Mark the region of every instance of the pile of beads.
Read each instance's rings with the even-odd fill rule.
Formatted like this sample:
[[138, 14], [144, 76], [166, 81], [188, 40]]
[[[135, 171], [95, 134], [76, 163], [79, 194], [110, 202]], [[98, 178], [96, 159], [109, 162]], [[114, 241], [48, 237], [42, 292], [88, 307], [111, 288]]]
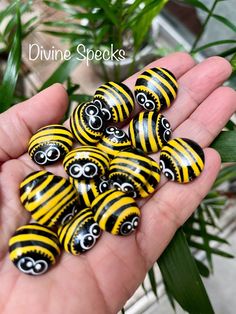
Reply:
[[[188, 183], [201, 174], [204, 167], [204, 152], [198, 144], [189, 139], [183, 138], [177, 138], [171, 139], [172, 132], [170, 123], [159, 111], [169, 108], [176, 97], [178, 86], [176, 79], [171, 72], [163, 68], [151, 68], [140, 74], [136, 82], [134, 91], [135, 97], [127, 86], [121, 83], [109, 82], [101, 86], [97, 89], [91, 102], [79, 104], [74, 110], [70, 118], [70, 131], [62, 125], [49, 125], [38, 130], [29, 141], [28, 151], [30, 156], [35, 163], [41, 166], [52, 165], [61, 160], [65, 171], [65, 178], [44, 170], [40, 170], [29, 174], [20, 184], [20, 199], [23, 206], [31, 215], [33, 222], [18, 228], [9, 242], [10, 259], [21, 272], [31, 275], [40, 275], [44, 273], [54, 264], [62, 249], [76, 256], [91, 249], [96, 243], [103, 231], [116, 235], [126, 236], [132, 233], [138, 226], [141, 214], [135, 199], [148, 197], [156, 191], [161, 178], [161, 171], [168, 179], [182, 183]], [[128, 134], [110, 123], [122, 122], [130, 118], [135, 106], [135, 100], [144, 110], [130, 120]], [[160, 165], [148, 155], [160, 151]], [[75, 146], [75, 140], [81, 146]]]

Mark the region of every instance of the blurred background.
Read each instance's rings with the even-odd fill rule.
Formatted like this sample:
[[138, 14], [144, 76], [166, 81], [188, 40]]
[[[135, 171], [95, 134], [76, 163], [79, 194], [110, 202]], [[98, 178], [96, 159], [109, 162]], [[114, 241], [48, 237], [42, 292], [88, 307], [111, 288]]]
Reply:
[[[73, 104], [91, 99], [97, 87], [105, 81], [112, 80], [121, 81], [152, 61], [175, 51], [187, 51], [199, 62], [212, 55], [219, 55], [228, 59], [231, 63], [233, 72], [226, 84], [236, 89], [236, 26], [235, 22], [236, 10], [236, 0], [184, 0], [180, 1], [156, 0], [112, 0], [90, 0], [14, 1], [0, 0], [0, 109], [2, 113], [16, 103], [30, 97], [42, 89], [56, 82], [62, 82], [68, 90], [70, 105], [66, 118]], [[235, 117], [233, 116], [212, 146], [220, 152], [223, 161], [222, 169], [216, 182], [208, 196], [204, 199], [195, 213], [185, 224], [182, 230], [197, 271], [202, 277], [207, 291], [216, 313], [234, 314], [236, 306], [235, 292], [236, 265], [234, 257], [236, 250], [236, 144]], [[174, 306], [177, 313], [191, 312], [186, 300], [190, 300], [193, 307], [199, 302], [194, 285], [191, 286], [191, 273], [184, 273], [184, 267], [187, 256], [183, 256], [176, 265], [171, 279], [164, 274], [168, 263], [165, 256], [150, 270], [143, 284], [125, 306], [123, 312], [131, 314], [174, 313]], [[100, 55], [111, 50], [124, 50], [125, 57], [118, 60], [98, 60]], [[78, 60], [78, 45], [80, 49], [80, 57], [84, 54], [93, 60]], [[177, 241], [168, 250], [175, 248], [181, 251], [181, 243]], [[67, 49], [71, 57], [66, 61], [64, 53]], [[171, 286], [171, 280], [176, 283], [178, 288]]]

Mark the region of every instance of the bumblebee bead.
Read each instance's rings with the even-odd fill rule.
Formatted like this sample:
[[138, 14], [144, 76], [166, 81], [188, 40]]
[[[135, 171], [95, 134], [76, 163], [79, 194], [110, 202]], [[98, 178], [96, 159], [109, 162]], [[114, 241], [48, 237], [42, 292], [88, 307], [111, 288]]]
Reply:
[[70, 127], [73, 134], [77, 141], [83, 145], [93, 145], [97, 143], [101, 137], [103, 133], [103, 131], [105, 124], [104, 112], [109, 113], [107, 109], [102, 110], [92, 102], [88, 102], [86, 103], [82, 103], [77, 106], [72, 113], [70, 120]]
[[28, 275], [38, 276], [43, 274], [48, 271], [51, 266], [56, 263], [56, 260], [60, 253], [60, 249], [57, 234], [52, 231], [44, 226], [34, 223], [33, 223], [19, 227], [9, 241], [9, 247], [10, 259], [19, 270], [24, 273]]
[[177, 94], [178, 84], [175, 77], [173, 73], [166, 69], [158, 67], [152, 68], [145, 71], [139, 75], [135, 85], [135, 89], [134, 90], [135, 94], [135, 98], [138, 104], [146, 110], [155, 110], [159, 111], [170, 107], [172, 102], [176, 98]]
[[69, 152], [64, 159], [63, 164], [65, 170], [69, 176], [75, 179], [94, 179], [104, 175], [109, 167], [109, 158], [107, 154], [96, 147], [92, 146], [83, 146]]
[[20, 198], [21, 202], [27, 211], [29, 211], [33, 219], [42, 225], [52, 227], [67, 223], [77, 212], [78, 202], [78, 198], [76, 190], [70, 182], [66, 179], [52, 174], [52, 173], [44, 171], [38, 171], [30, 174], [23, 180], [20, 186]]
[[131, 142], [129, 138], [124, 131], [113, 126], [110, 126], [105, 129], [102, 137], [98, 143], [97, 146], [98, 148], [107, 153], [110, 159], [114, 158], [116, 154], [120, 151], [125, 149], [129, 147], [131, 147]]
[[65, 155], [71, 150], [73, 143], [73, 136], [69, 130], [65, 126], [54, 124], [56, 125], [52, 125], [46, 126], [38, 130], [31, 138], [29, 142], [28, 149], [29, 154], [33, 161], [39, 165], [49, 165], [54, 163], [64, 158]]
[[146, 153], [154, 153], [159, 151], [170, 139], [172, 133], [170, 124], [166, 118], [161, 114], [156, 111], [151, 111], [147, 112], [142, 112], [132, 119], [129, 125], [129, 134], [131, 141], [132, 145], [137, 148], [142, 149]]
[[140, 211], [132, 197], [127, 196], [125, 193], [112, 189], [114, 190], [109, 190], [98, 196], [92, 203], [91, 208], [94, 214], [94, 219], [99, 225], [101, 229], [111, 233], [115, 235], [120, 235], [125, 236], [130, 234], [138, 227], [140, 215]]
[[78, 213], [67, 225], [61, 226], [58, 230], [59, 241], [67, 252], [76, 255], [87, 251], [91, 249], [96, 243], [98, 239], [101, 235], [101, 230], [98, 224], [94, 221], [94, 217], [93, 213], [90, 208], [85, 208]]
[[204, 163], [205, 159], [203, 150], [198, 144], [193, 141], [189, 139], [183, 138], [176, 138], [169, 141], [166, 146], [163, 147], [160, 154], [160, 166], [161, 170], [166, 177], [172, 181], [176, 181], [180, 183], [186, 183], [191, 181], [200, 175], [204, 167]]
[[134, 108], [134, 98], [132, 93], [130, 89], [126, 85], [122, 83], [109, 82], [102, 85], [96, 90], [93, 100], [94, 104], [99, 107], [103, 107], [107, 108], [110, 112], [111, 116], [109, 120], [113, 122], [122, 122], [129, 117]]

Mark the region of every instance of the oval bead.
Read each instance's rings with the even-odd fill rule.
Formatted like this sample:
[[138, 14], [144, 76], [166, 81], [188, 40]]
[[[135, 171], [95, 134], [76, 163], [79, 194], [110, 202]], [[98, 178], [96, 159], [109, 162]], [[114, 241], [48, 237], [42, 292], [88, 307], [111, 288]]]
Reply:
[[69, 176], [75, 179], [94, 179], [103, 176], [109, 168], [109, 158], [107, 154], [96, 147], [92, 146], [83, 146], [69, 152], [64, 159], [63, 164], [65, 170]]
[[158, 111], [169, 108], [171, 104], [177, 95], [178, 84], [176, 79], [173, 73], [168, 70], [164, 68], [157, 67], [155, 68], [148, 69], [139, 75], [136, 82], [134, 92], [135, 90], [135, 98], [138, 104], [146, 110], [156, 110]]
[[90, 208], [85, 208], [78, 213], [70, 222], [65, 225], [60, 227], [58, 230], [59, 241], [67, 252], [76, 255], [83, 253], [91, 249], [96, 243], [98, 239], [101, 235], [101, 231], [98, 224], [94, 221], [94, 217], [93, 213]]
[[133, 146], [142, 150], [146, 153], [154, 153], [159, 151], [170, 139], [172, 131], [170, 124], [166, 118], [161, 114], [156, 111], [142, 112], [137, 115], [130, 121], [129, 128], [129, 135]]
[[51, 266], [56, 263], [56, 259], [60, 253], [60, 248], [58, 239], [57, 234], [44, 226], [35, 223], [31, 223], [18, 228], [9, 241], [9, 247], [10, 259], [19, 270], [24, 273], [28, 275], [38, 276], [43, 274], [48, 271]]
[[102, 136], [105, 123], [104, 115], [102, 110], [92, 102], [85, 102], [87, 103], [82, 103], [77, 106], [72, 113], [70, 119], [70, 127], [73, 134], [77, 141], [83, 145], [92, 145], [97, 143]]
[[65, 224], [70, 217], [76, 214], [78, 205], [78, 198], [76, 190], [68, 180], [62, 177], [54, 175], [52, 173], [45, 171], [38, 171], [30, 174], [23, 180], [20, 186], [20, 198], [21, 202], [27, 211], [29, 211], [33, 219], [42, 225], [50, 227], [57, 226], [61, 224]]
[[73, 136], [71, 132], [65, 127], [61, 125], [56, 124], [50, 125], [40, 128], [31, 138], [28, 145], [28, 152], [30, 156], [35, 163], [39, 165], [48, 165], [53, 164], [59, 160], [63, 159], [67, 153], [71, 150], [73, 143]]
[[172, 181], [176, 181], [180, 183], [187, 183], [191, 181], [200, 175], [204, 167], [204, 163], [205, 159], [203, 150], [197, 143], [189, 139], [183, 138], [176, 138], [169, 141], [166, 146], [163, 147], [160, 154], [160, 166], [161, 170], [166, 177]]
[[129, 197], [125, 193], [112, 189], [114, 190], [109, 190], [98, 196], [92, 203], [91, 208], [94, 214], [94, 219], [99, 225], [102, 230], [109, 232], [115, 235], [120, 235], [125, 236], [130, 234], [138, 227], [140, 215], [140, 211], [138, 207], [133, 198]]
[[106, 152], [110, 159], [113, 159], [118, 152], [130, 147], [131, 147], [131, 142], [129, 138], [126, 133], [122, 130], [116, 127], [112, 126], [105, 128], [103, 135], [99, 142], [97, 143], [97, 147], [103, 151]]
[[97, 89], [93, 98], [93, 103], [100, 107], [102, 106], [106, 108], [110, 111], [111, 115], [109, 120], [113, 122], [122, 122], [129, 117], [134, 108], [135, 103], [134, 102], [134, 98], [132, 93], [130, 89], [126, 85], [122, 83], [109, 82], [102, 85]]

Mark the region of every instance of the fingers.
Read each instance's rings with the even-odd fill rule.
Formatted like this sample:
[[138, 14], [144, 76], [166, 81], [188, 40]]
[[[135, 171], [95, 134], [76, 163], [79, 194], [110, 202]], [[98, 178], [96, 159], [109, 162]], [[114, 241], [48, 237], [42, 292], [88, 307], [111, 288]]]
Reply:
[[61, 84], [54, 84], [30, 99], [13, 107], [7, 111], [0, 115], [0, 164], [11, 158], [16, 158], [26, 151], [28, 142], [32, 134], [41, 127], [47, 125], [47, 124], [58, 123], [65, 113], [67, 105], [67, 95], [64, 88]]

